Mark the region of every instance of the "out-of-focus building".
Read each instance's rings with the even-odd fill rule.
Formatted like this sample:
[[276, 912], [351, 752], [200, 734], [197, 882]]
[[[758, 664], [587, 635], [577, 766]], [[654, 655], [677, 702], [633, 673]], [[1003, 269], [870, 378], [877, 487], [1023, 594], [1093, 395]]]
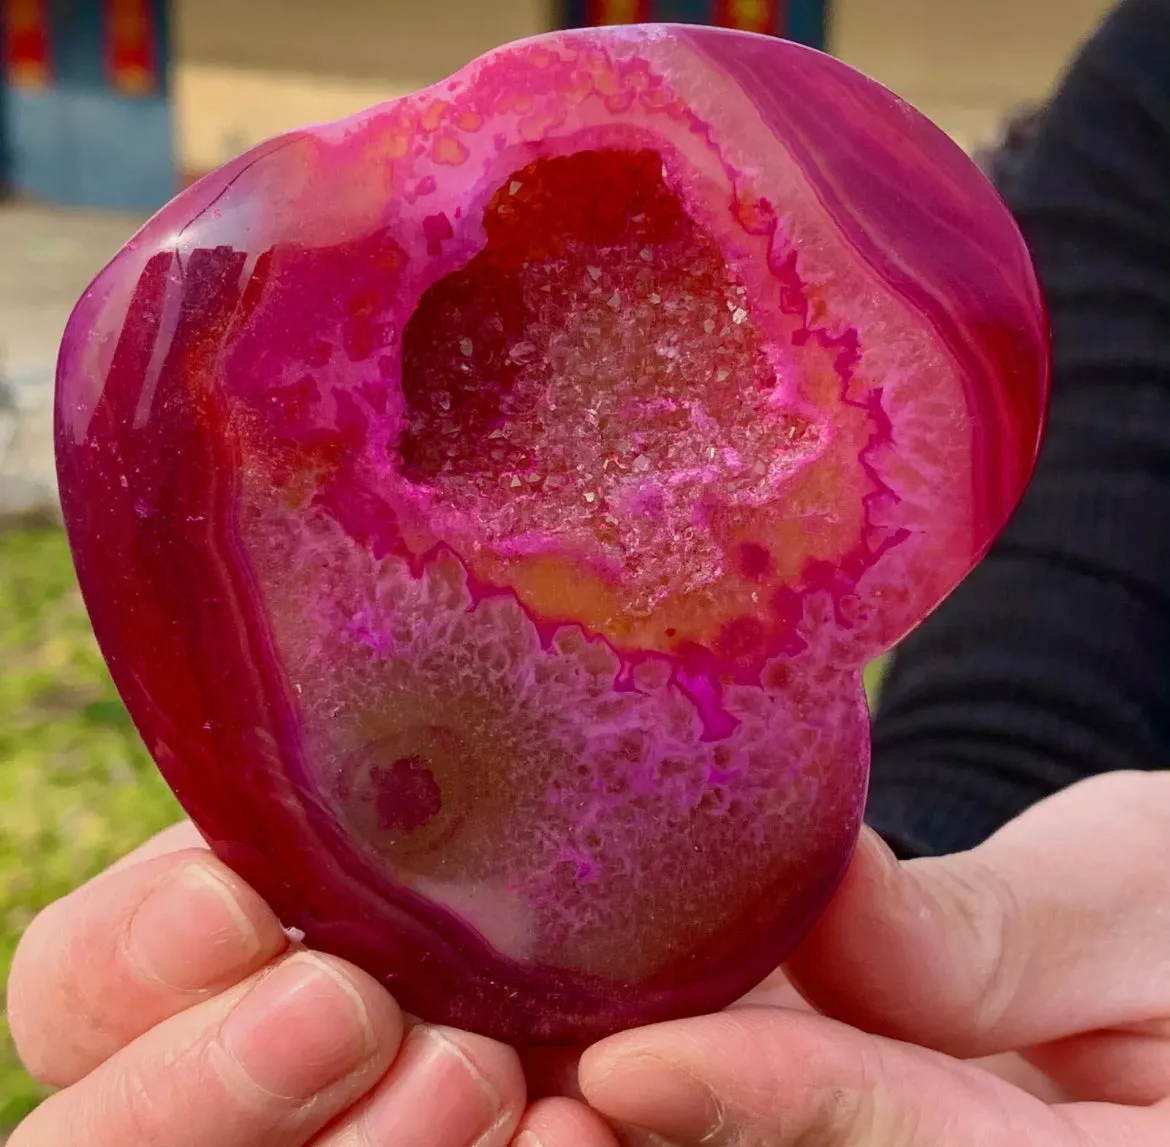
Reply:
[[213, 168], [263, 138], [307, 122], [331, 119], [436, 81], [492, 46], [567, 22], [667, 19], [736, 23], [822, 46], [893, 88], [969, 148], [993, 134], [999, 121], [1016, 106], [1044, 96], [1075, 46], [1111, 4], [1106, 0], [734, 0], [327, 0], [0, 0], [4, 52], [0, 60], [0, 179], [18, 193], [57, 202], [141, 210], [158, 206], [181, 182]]
[[173, 60], [164, 0], [0, 0], [0, 181], [19, 194], [55, 202], [142, 210], [164, 202], [174, 186], [175, 156], [171, 94]]

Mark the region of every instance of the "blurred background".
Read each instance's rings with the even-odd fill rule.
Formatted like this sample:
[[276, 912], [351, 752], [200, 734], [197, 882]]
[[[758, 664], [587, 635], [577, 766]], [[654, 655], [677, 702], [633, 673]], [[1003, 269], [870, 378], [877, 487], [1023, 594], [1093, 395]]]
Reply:
[[[0, 985], [20, 932], [35, 912], [180, 815], [132, 729], [94, 647], [57, 519], [51, 443], [52, 374], [57, 344], [71, 307], [92, 277], [146, 217], [181, 187], [268, 136], [313, 121], [333, 119], [437, 81], [499, 43], [564, 25], [657, 19], [717, 23], [789, 37], [829, 51], [890, 86], [970, 150], [994, 141], [1007, 118], [1045, 97], [1069, 56], [1109, 6], [1106, 0], [432, 0], [172, 0], [0, 0]], [[42, 1094], [17, 1066], [0, 1011], [0, 1140]]]

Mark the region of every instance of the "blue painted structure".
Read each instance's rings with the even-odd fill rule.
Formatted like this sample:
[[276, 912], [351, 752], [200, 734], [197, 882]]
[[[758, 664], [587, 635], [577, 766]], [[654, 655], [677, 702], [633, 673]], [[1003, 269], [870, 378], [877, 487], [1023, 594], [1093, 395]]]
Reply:
[[167, 0], [150, 0], [156, 9], [156, 52], [161, 80], [159, 90], [141, 97], [126, 96], [111, 88], [106, 73], [101, 0], [50, 0], [48, 6], [53, 76], [51, 85], [38, 89], [12, 86], [0, 75], [0, 174], [9, 190], [19, 196], [55, 204], [147, 212], [162, 206], [177, 189], [169, 78], [169, 25]]
[[[11, 158], [9, 136], [8, 89], [2, 73], [3, 64], [0, 64], [0, 197], [4, 196], [8, 191], [11, 178], [10, 172], [11, 164]], [[3, 26], [0, 21], [0, 42], [2, 42]]]
[[[829, 0], [786, 0], [787, 19], [784, 37], [822, 50], [827, 48]], [[653, 16], [656, 21], [704, 24], [711, 22], [712, 0], [654, 0]], [[570, 27], [579, 26], [585, 23], [588, 0], [562, 0], [563, 26]]]

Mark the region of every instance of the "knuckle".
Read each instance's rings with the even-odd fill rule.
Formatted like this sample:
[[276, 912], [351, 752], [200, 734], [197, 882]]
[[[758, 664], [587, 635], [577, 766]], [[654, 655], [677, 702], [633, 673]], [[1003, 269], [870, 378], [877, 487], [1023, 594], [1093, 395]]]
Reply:
[[[873, 1135], [875, 1123], [872, 1101], [860, 1090], [837, 1087], [826, 1091], [816, 1109], [813, 1118], [797, 1131], [791, 1142], [792, 1147], [864, 1147], [875, 1147], [879, 1142]], [[762, 1140], [760, 1147], [769, 1141]]]
[[84, 954], [79, 954], [76, 940], [54, 926], [51, 920], [42, 930], [26, 932], [12, 968], [8, 990], [7, 1011], [13, 1045], [30, 1076], [42, 1083], [59, 1089], [75, 1082], [106, 1055], [122, 1011], [115, 1000], [113, 1007], [96, 1006], [86, 985]]
[[938, 1141], [936, 1137], [923, 1137], [923, 1109], [916, 1104], [903, 1102], [902, 1097], [913, 1093], [903, 1064], [898, 1057], [886, 1054], [878, 1044], [868, 1050], [859, 1052], [854, 1078], [849, 1086], [838, 1086], [826, 1089], [813, 1109], [813, 1117], [792, 1141], [792, 1147], [910, 1147], [914, 1144]]
[[164, 1065], [152, 1057], [126, 1055], [112, 1061], [79, 1082], [46, 1098], [14, 1131], [5, 1147], [167, 1147], [175, 1142], [178, 1128], [189, 1130], [199, 1118], [196, 1109], [215, 1102], [207, 1087], [191, 1086], [198, 1079], [197, 1064], [183, 1061], [192, 1057], [193, 1048], [172, 1055]]
[[128, 1015], [118, 973], [115, 950], [124, 914], [115, 900], [113, 912], [99, 912], [94, 924], [95, 889], [104, 888], [101, 877], [40, 910], [24, 931], [14, 953], [8, 979], [6, 1007], [13, 1045], [30, 1075], [48, 1086], [65, 1087], [75, 1082], [120, 1042], [119, 1030]]
[[863, 1086], [851, 1087], [837, 1086], [824, 1091], [804, 1122], [781, 1139], [767, 1133], [752, 1142], [752, 1147], [770, 1147], [780, 1140], [788, 1147], [907, 1147], [916, 1140], [910, 1138], [907, 1126], [901, 1112], [879, 1098], [885, 1092]]
[[726, 1115], [715, 1142], [732, 1147], [771, 1147], [783, 1143], [785, 1147], [903, 1147], [903, 1140], [889, 1137], [894, 1130], [896, 1111], [889, 1100], [892, 1076], [896, 1075], [897, 1063], [888, 1063], [878, 1043], [853, 1042], [849, 1047], [811, 1041], [802, 1049], [800, 1079], [793, 1090], [776, 1088], [775, 1077], [792, 1073], [791, 1049], [777, 1049], [749, 1092], [741, 1092], [734, 1113]]

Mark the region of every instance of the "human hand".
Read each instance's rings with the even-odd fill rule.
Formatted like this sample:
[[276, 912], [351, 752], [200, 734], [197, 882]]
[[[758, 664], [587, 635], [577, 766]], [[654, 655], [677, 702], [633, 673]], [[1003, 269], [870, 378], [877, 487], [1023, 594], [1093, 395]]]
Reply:
[[41, 914], [25, 933], [14, 961], [6, 1003], [17, 1049], [36, 1078], [63, 1089], [48, 1099], [16, 1130], [7, 1147], [303, 1147], [504, 1147], [530, 1129], [569, 1142], [598, 1132], [599, 1118], [566, 1100], [539, 1103], [526, 1114], [525, 1076], [515, 1051], [485, 1038], [405, 1020], [391, 996], [367, 975], [343, 961], [314, 954], [292, 943], [263, 899], [210, 854], [190, 824], [177, 826]]
[[[1084, 783], [1031, 809], [983, 846], [965, 855], [897, 864], [876, 838], [867, 834], [839, 894], [788, 967], [794, 981], [823, 1015], [772, 1007], [749, 1007], [618, 1035], [587, 1051], [581, 1065], [581, 1089], [594, 1107], [614, 1122], [648, 1130], [629, 1132], [628, 1142], [736, 1147], [1126, 1147], [1160, 1147], [1170, 1141], [1170, 865], [1170, 774], [1112, 774]], [[968, 1060], [1017, 1051], [1051, 1081], [1048, 1102]], [[583, 1139], [544, 1137], [545, 1147], [614, 1147], [612, 1134], [592, 1131]]]

